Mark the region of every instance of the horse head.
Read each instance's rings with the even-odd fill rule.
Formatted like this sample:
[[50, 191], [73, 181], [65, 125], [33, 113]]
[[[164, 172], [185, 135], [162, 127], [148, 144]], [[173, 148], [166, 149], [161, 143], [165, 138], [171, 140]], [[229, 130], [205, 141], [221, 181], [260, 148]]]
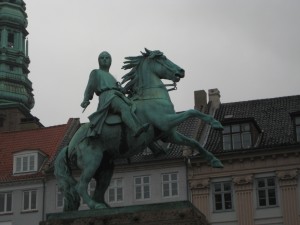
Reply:
[[179, 82], [182, 77], [183, 79], [185, 71], [177, 65], [171, 61], [160, 51], [159, 50], [151, 51], [145, 48], [145, 53], [142, 53], [143, 56], [149, 60], [152, 65], [151, 65], [154, 72], [160, 79], [166, 79], [171, 80], [174, 82]]
[[131, 69], [131, 71], [121, 78], [123, 78], [122, 84], [128, 82], [125, 86], [124, 89], [125, 92], [136, 92], [141, 89], [154, 88], [165, 87], [161, 80], [162, 79], [170, 80], [174, 82], [179, 82], [184, 76], [185, 71], [177, 65], [168, 59], [162, 52], [158, 50], [152, 51], [145, 48], [145, 52], [141, 52], [142, 54], [141, 56], [131, 57], [126, 57], [126, 61], [124, 63], [123, 69]]

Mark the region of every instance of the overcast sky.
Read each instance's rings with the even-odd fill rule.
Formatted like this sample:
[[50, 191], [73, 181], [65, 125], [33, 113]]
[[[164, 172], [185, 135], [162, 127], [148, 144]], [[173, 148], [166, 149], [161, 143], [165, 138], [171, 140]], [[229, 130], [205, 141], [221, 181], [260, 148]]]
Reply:
[[83, 114], [80, 106], [90, 71], [98, 67], [97, 57], [100, 52], [105, 50], [111, 53], [113, 61], [110, 72], [119, 80], [127, 72], [121, 69], [125, 56], [138, 56], [145, 46], [151, 50], [161, 50], [169, 59], [186, 70], [186, 77], [179, 82], [177, 91], [170, 92], [176, 111], [183, 111], [194, 107], [194, 91], [218, 88], [221, 93], [221, 103], [277, 97], [300, 94], [300, 0], [294, 0], [181, 0], [50, 0], [25, 0], [27, 9], [28, 19], [30, 70], [29, 79], [32, 80], [36, 104], [31, 113], [39, 119], [46, 127], [66, 123], [69, 118], [80, 118], [81, 122], [86, 122], [89, 115], [96, 110], [98, 101], [96, 97], [88, 108]]

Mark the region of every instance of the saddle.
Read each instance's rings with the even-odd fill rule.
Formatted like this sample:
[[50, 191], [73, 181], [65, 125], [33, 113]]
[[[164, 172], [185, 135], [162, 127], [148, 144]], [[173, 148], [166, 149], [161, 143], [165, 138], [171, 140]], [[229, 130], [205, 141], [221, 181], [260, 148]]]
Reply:
[[108, 125], [114, 125], [122, 123], [122, 121], [121, 117], [117, 114], [113, 114], [109, 113], [105, 120], [105, 123]]

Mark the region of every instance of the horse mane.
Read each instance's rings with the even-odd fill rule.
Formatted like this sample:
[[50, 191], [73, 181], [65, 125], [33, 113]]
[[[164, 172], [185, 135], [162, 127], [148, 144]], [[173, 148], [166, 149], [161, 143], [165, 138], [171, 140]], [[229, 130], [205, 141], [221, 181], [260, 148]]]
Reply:
[[133, 89], [135, 85], [138, 81], [138, 77], [139, 78], [137, 69], [138, 67], [145, 58], [149, 58], [152, 59], [156, 57], [159, 57], [163, 55], [163, 53], [158, 50], [151, 51], [146, 48], [145, 47], [145, 52], [141, 52], [142, 55], [138, 56], [129, 57], [125, 57], [126, 61], [124, 61], [124, 66], [121, 68], [125, 70], [130, 69], [131, 69], [130, 72], [129, 72], [122, 77], [122, 81], [121, 84], [122, 84], [126, 83], [124, 87], [124, 93], [130, 93], [134, 91]]

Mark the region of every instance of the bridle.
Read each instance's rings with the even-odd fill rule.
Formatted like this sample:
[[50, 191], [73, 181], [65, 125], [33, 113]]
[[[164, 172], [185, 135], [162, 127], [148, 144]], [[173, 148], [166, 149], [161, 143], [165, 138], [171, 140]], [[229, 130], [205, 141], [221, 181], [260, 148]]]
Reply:
[[164, 84], [165, 88], [166, 87], [172, 86], [174, 88], [167, 89], [168, 93], [170, 91], [177, 90], [177, 83], [175, 82], [172, 83], [174, 84]]

